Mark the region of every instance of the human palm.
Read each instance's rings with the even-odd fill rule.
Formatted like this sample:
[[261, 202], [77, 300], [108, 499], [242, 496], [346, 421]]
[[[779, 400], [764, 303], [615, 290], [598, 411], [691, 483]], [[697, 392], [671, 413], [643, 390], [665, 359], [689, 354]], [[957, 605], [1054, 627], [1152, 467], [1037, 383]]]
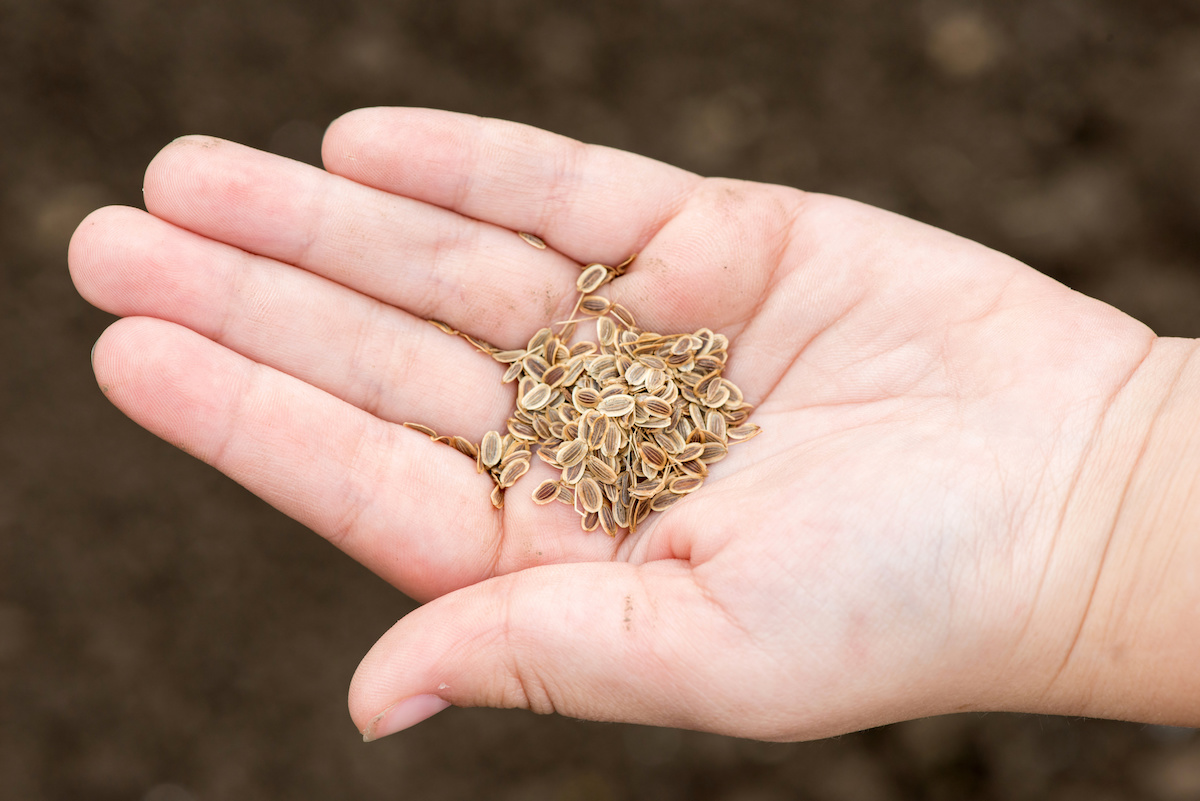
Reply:
[[[397, 624], [368, 655], [351, 686], [351, 713], [360, 727], [378, 735], [450, 704], [507, 706], [781, 739], [823, 736], [912, 716], [997, 705], [1020, 666], [1047, 681], [1082, 613], [1085, 594], [1059, 580], [1053, 559], [1066, 505], [1105, 407], [1152, 346], [1153, 334], [1131, 319], [982, 246], [851, 201], [767, 185], [707, 179], [625, 153], [586, 146], [525, 127], [433, 111], [367, 110], [339, 119], [325, 139], [326, 172], [217, 140], [192, 137], [170, 145], [150, 166], [145, 186], [148, 214], [128, 208], [101, 209], [79, 227], [69, 258], [77, 286], [88, 300], [122, 317], [96, 345], [94, 369], [109, 398], [140, 424], [214, 465], [426, 605]], [[700, 490], [625, 537], [582, 532], [572, 509], [533, 505], [528, 492], [551, 470], [537, 462], [497, 511], [487, 502], [492, 482], [466, 457], [397, 424], [408, 420], [475, 440], [509, 416], [514, 398], [500, 365], [423, 321], [430, 317], [505, 348], [519, 347], [540, 327], [570, 316], [580, 263], [616, 263], [637, 252], [632, 268], [606, 289], [645, 328], [669, 334], [708, 327], [730, 337], [728, 377], [742, 388], [764, 434], [731, 450]], [[536, 251], [512, 232], [534, 231], [551, 247]]]

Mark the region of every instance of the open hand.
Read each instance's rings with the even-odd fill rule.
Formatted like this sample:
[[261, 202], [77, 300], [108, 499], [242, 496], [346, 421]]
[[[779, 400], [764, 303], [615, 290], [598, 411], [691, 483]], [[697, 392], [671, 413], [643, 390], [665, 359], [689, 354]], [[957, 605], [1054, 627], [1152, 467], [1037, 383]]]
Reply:
[[[327, 172], [223, 141], [193, 136], [168, 145], [148, 167], [144, 211], [103, 208], [84, 221], [71, 244], [70, 265], [79, 291], [94, 304], [124, 318], [103, 334], [94, 351], [95, 372], [106, 395], [136, 422], [221, 470], [424, 604], [382, 637], [353, 678], [349, 708], [358, 727], [378, 737], [451, 705], [521, 707], [585, 718], [677, 726], [766, 739], [813, 738], [940, 711], [1028, 707], [1051, 686], [1085, 614], [1091, 574], [1103, 537], [1068, 525], [1067, 506], [1105, 409], [1151, 349], [1154, 334], [1127, 316], [980, 245], [859, 203], [782, 187], [700, 177], [635, 155], [582, 144], [520, 125], [428, 110], [374, 109], [351, 113], [333, 123], [323, 144]], [[649, 329], [669, 334], [708, 327], [730, 338], [728, 378], [742, 388], [763, 434], [732, 449], [700, 490], [623, 538], [583, 532], [569, 507], [533, 505], [528, 492], [552, 471], [538, 461], [497, 512], [488, 501], [492, 482], [466, 457], [399, 424], [408, 420], [476, 441], [509, 417], [515, 393], [500, 381], [504, 367], [423, 321], [431, 317], [503, 348], [520, 348], [537, 329], [570, 315], [581, 263], [618, 263], [634, 252], [639, 258], [605, 290]], [[1068, 535], [1081, 556], [1064, 567], [1054, 557]], [[513, 232], [535, 232], [550, 246], [536, 251]]]

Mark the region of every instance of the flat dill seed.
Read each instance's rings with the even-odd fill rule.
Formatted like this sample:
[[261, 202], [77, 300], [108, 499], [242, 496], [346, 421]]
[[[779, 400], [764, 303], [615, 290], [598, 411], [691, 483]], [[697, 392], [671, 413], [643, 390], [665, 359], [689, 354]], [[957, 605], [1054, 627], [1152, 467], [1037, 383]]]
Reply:
[[528, 244], [540, 250], [545, 250], [547, 246], [544, 240], [534, 234], [526, 232], [518, 232], [518, 236]]

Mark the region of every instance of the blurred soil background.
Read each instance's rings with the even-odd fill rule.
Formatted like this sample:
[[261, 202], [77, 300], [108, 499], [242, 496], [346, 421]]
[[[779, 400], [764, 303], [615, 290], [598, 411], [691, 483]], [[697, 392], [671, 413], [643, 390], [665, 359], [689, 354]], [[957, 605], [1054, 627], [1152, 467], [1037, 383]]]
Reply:
[[345, 110], [368, 105], [424, 105], [519, 120], [591, 142], [625, 148], [704, 173], [781, 183], [858, 198], [979, 240], [1138, 317], [1163, 334], [1200, 336], [1200, 4], [1178, 0], [1014, 0], [1007, 2], [852, 0], [824, 3], [783, 0], [610, 2], [370, 0], [0, 0], [0, 799], [183, 801], [282, 799], [722, 799], [1200, 799], [1200, 740], [1190, 731], [1110, 722], [995, 714], [926, 719], [810, 744], [762, 744], [706, 735], [485, 710], [453, 710], [390, 740], [364, 746], [344, 710], [347, 683], [360, 656], [412, 603], [223, 476], [140, 430], [105, 401], [89, 373], [88, 349], [111, 318], [87, 306], [73, 291], [64, 262], [68, 237], [87, 211], [108, 203], [139, 205], [143, 168], [159, 148], [182, 133], [214, 134], [317, 164], [323, 126]]

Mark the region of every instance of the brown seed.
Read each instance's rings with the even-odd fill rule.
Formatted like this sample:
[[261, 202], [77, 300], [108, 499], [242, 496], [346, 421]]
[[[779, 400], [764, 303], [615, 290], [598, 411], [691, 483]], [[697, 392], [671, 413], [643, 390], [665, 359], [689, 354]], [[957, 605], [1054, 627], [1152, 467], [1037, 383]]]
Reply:
[[693, 460], [699, 458], [703, 451], [703, 445], [697, 442], [689, 442], [674, 458], [680, 462]]
[[667, 465], [667, 456], [663, 449], [648, 441], [641, 441], [638, 446], [638, 453], [644, 463], [648, 464], [656, 471], [662, 470]]
[[593, 263], [585, 268], [577, 280], [577, 288], [581, 293], [588, 294], [593, 292], [602, 285], [608, 281], [611, 276], [610, 268], [605, 265], [597, 263]]
[[645, 395], [638, 398], [639, 405], [642, 406], [650, 417], [659, 418], [666, 418], [670, 416], [672, 412], [672, 408], [671, 404], [659, 397]]
[[679, 468], [689, 475], [695, 477], [705, 477], [707, 474], [707, 467], [698, 459], [679, 463]]
[[548, 479], [540, 483], [534, 490], [532, 494], [532, 500], [539, 505], [544, 505], [553, 502], [558, 497], [559, 487], [559, 482]]
[[571, 467], [583, 461], [588, 451], [586, 444], [577, 439], [565, 443], [558, 449], [555, 455], [555, 459], [564, 467]]
[[702, 451], [698, 459], [706, 464], [711, 464], [721, 460], [728, 454], [728, 448], [723, 442], [712, 442], [704, 443]]
[[574, 486], [581, 480], [585, 472], [585, 464], [582, 460], [570, 466], [562, 468], [561, 480], [565, 485]]
[[437, 437], [437, 433], [431, 428], [421, 424], [409, 422], [403, 422], [403, 426], [432, 438]]
[[706, 416], [706, 421], [705, 428], [719, 439], [725, 439], [726, 435], [726, 421], [722, 414], [715, 410], [711, 410]]
[[539, 355], [535, 354], [529, 354], [521, 361], [525, 370], [530, 376], [539, 381], [543, 381], [543, 376], [549, 366], [546, 360]]
[[495, 361], [503, 363], [511, 363], [519, 361], [524, 358], [526, 354], [526, 350], [508, 350], [506, 351], [500, 351], [492, 354], [492, 357]]
[[612, 508], [609, 504], [603, 504], [600, 508], [598, 513], [600, 526], [605, 533], [610, 537], [615, 537], [617, 532], [617, 527]]
[[557, 388], [563, 381], [567, 373], [567, 367], [563, 364], [556, 364], [545, 371], [541, 378], [544, 383], [552, 388]]
[[613, 303], [610, 309], [610, 313], [622, 324], [627, 328], [632, 329], [637, 326], [630, 311], [620, 304]]
[[576, 409], [582, 414], [588, 410], [593, 408], [598, 404], [601, 399], [600, 394], [589, 387], [576, 386], [572, 393], [572, 402]]
[[580, 310], [588, 314], [595, 315], [602, 315], [607, 313], [611, 305], [610, 301], [603, 297], [594, 295], [587, 295], [580, 300]]
[[597, 405], [597, 410], [609, 417], [620, 417], [626, 415], [634, 409], [635, 402], [633, 397], [625, 394], [617, 394], [612, 396], [605, 398]]
[[506, 488], [513, 485], [522, 476], [527, 472], [530, 466], [528, 459], [514, 459], [505, 466], [498, 479], [498, 484], [502, 487]]
[[703, 478], [692, 476], [682, 476], [671, 480], [668, 486], [670, 492], [680, 495], [691, 493], [700, 488], [704, 482]]
[[460, 332], [443, 322], [435, 319], [428, 319], [427, 321], [442, 332], [456, 337]]
[[541, 238], [534, 234], [526, 232], [518, 232], [518, 236], [527, 243], [536, 248], [542, 250], [546, 249], [547, 245]]
[[607, 425], [601, 447], [601, 451], [605, 457], [614, 457], [618, 455], [623, 444], [623, 438], [621, 427], [615, 424]]
[[527, 392], [521, 400], [520, 405], [524, 408], [531, 411], [543, 408], [550, 401], [553, 391], [548, 385], [538, 382], [531, 390]]
[[743, 442], [752, 438], [761, 432], [761, 428], [753, 424], [743, 424], [727, 431], [727, 435], [729, 442], [733, 443], [738, 442]]
[[514, 438], [530, 442], [537, 440], [537, 435], [531, 424], [525, 422], [511, 417], [507, 422], [507, 428], [509, 432]]
[[480, 460], [484, 466], [489, 468], [498, 464], [501, 458], [502, 441], [499, 432], [493, 430], [486, 433], [483, 437], [480, 446]]
[[589, 512], [583, 516], [581, 523], [581, 527], [584, 532], [590, 532], [595, 531], [599, 524], [599, 515], [595, 512]]
[[653, 498], [650, 503], [650, 509], [653, 511], [664, 511], [672, 506], [685, 496], [676, 494], [668, 490], [660, 493]]
[[472, 442], [460, 436], [454, 435], [451, 439], [450, 444], [461, 453], [475, 460], [478, 455], [478, 449]]
[[603, 347], [613, 347], [617, 341], [618, 331], [616, 324], [609, 317], [600, 317], [597, 321], [597, 336], [600, 343]]
[[575, 493], [573, 488], [568, 485], [559, 483], [556, 500], [560, 503], [568, 505], [573, 505], [574, 503]]
[[576, 487], [576, 495], [584, 509], [589, 512], [597, 512], [604, 500], [602, 493], [596, 481], [588, 475], [584, 475], [579, 481]]
[[603, 443], [610, 425], [608, 418], [601, 416], [591, 420], [591, 424], [588, 430], [586, 443], [589, 450], [598, 450]]
[[617, 481], [618, 473], [611, 467], [603, 461], [594, 457], [590, 457], [587, 463], [587, 471], [594, 479], [602, 484], [609, 485], [613, 485]]

